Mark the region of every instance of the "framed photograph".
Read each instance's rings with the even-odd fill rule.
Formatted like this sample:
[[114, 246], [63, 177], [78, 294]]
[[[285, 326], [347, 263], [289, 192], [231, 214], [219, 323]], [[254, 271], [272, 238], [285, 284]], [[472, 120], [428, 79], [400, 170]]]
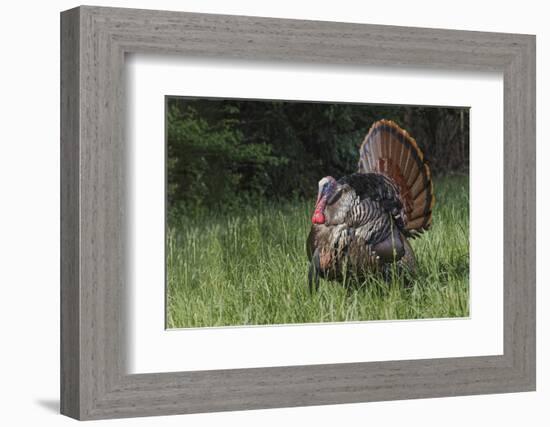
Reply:
[[535, 36], [82, 6], [61, 13], [61, 412], [81, 420], [314, 405], [535, 390]]
[[[166, 264], [166, 328], [301, 324], [328, 322], [469, 317], [469, 108], [236, 99], [166, 97]], [[397, 123], [406, 124], [423, 143], [418, 142]], [[140, 220], [136, 227], [145, 227], [149, 220]]]

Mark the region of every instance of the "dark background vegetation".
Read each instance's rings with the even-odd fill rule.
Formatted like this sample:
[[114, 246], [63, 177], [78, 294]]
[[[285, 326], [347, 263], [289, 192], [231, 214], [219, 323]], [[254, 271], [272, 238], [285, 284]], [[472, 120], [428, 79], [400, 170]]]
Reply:
[[191, 207], [214, 207], [222, 205], [226, 208], [261, 199], [280, 200], [315, 196], [318, 180], [324, 176], [331, 175], [337, 178], [357, 170], [358, 148], [373, 122], [383, 118], [393, 120], [415, 137], [435, 176], [469, 172], [469, 108], [454, 108], [335, 103], [197, 99], [169, 97], [167, 102], [167, 185], [169, 210], [177, 211]]

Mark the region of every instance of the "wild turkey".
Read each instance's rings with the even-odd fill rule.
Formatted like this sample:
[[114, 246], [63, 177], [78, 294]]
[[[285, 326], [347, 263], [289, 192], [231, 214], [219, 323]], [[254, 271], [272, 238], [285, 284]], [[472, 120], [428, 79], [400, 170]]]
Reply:
[[395, 123], [388, 120], [380, 120], [373, 124], [361, 145], [358, 172], [338, 179], [328, 176], [319, 181], [318, 194], [312, 221], [312, 226], [307, 241], [307, 250], [310, 266], [308, 279], [310, 291], [319, 287], [319, 276], [332, 280], [342, 281], [345, 277], [365, 278], [378, 272], [387, 277], [394, 262], [398, 270], [413, 272], [415, 268], [415, 257], [408, 240], [417, 237], [431, 227], [434, 202], [433, 185], [429, 168], [415, 140]]

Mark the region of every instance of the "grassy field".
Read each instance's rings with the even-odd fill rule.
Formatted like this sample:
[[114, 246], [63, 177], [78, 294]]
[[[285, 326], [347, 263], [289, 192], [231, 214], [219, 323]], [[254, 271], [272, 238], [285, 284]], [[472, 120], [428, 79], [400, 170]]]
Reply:
[[307, 286], [308, 261], [305, 252], [305, 241], [309, 231], [313, 200], [274, 205], [268, 204], [245, 208], [231, 213], [198, 209], [170, 220], [167, 239], [167, 328], [323, 322], [462, 317], [469, 315], [469, 213], [468, 178], [461, 175], [438, 179], [435, 183], [436, 202], [432, 229], [412, 243], [417, 258], [418, 270], [411, 287], [404, 287], [399, 282], [389, 283], [375, 279], [359, 289], [347, 289], [337, 283], [322, 280], [319, 293], [310, 296]]

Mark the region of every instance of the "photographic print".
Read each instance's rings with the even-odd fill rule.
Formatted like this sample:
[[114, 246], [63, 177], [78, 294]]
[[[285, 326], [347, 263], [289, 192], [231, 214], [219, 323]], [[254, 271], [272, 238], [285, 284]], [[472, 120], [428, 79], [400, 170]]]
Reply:
[[295, 324], [356, 321], [469, 317], [469, 107], [361, 104], [351, 103], [197, 98], [166, 96], [166, 327], [183, 328]]

